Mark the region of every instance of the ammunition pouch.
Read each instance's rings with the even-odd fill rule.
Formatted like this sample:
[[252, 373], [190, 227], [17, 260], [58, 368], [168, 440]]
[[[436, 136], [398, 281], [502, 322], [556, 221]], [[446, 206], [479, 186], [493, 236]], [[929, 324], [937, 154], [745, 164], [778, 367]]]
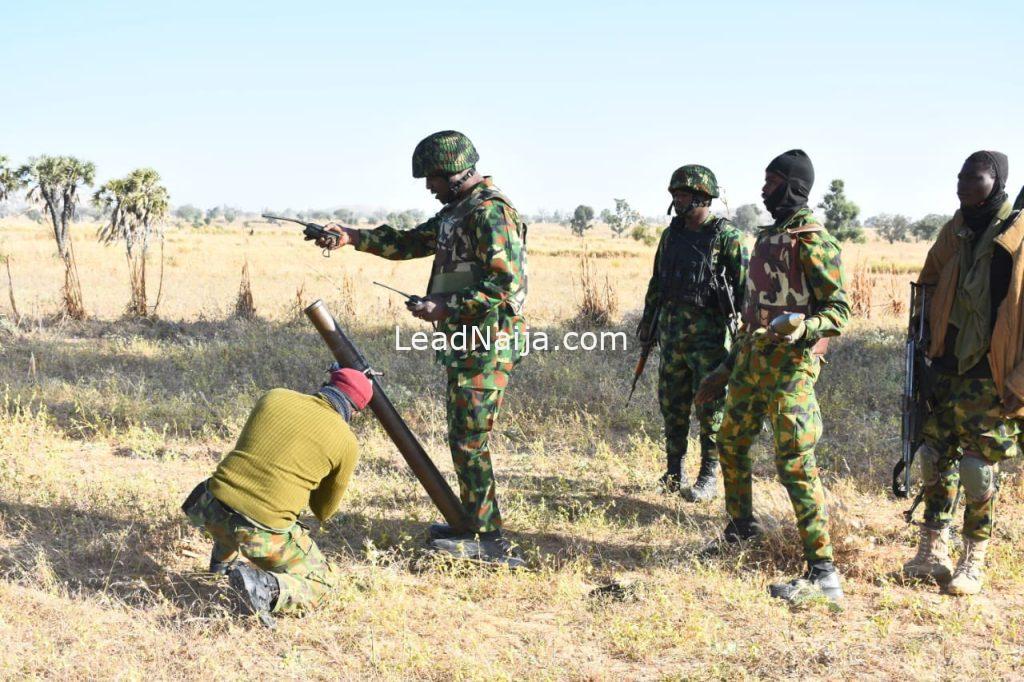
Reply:
[[483, 272], [481, 266], [475, 263], [461, 263], [462, 267], [456, 270], [448, 272], [438, 272], [432, 275], [428, 284], [427, 294], [450, 294], [467, 288], [474, 287], [482, 280]]

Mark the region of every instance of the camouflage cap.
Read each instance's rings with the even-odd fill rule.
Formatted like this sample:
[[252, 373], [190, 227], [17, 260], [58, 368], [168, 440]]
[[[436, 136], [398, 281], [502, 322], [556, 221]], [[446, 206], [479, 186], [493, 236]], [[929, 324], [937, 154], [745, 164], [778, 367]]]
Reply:
[[719, 197], [719, 190], [716, 177], [712, 171], [705, 166], [693, 164], [689, 164], [679, 168], [672, 174], [669, 185], [669, 191], [680, 188], [702, 193], [714, 198]]
[[422, 178], [433, 175], [451, 176], [473, 167], [480, 158], [470, 139], [460, 132], [448, 130], [435, 133], [420, 141], [413, 152], [412, 161], [412, 173], [414, 178]]

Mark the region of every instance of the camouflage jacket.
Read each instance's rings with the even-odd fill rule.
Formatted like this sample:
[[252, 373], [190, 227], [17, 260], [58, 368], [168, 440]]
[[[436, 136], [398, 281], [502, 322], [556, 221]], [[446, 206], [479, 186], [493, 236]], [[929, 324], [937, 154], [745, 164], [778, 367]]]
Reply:
[[[471, 347], [475, 330], [478, 338], [488, 338], [490, 343], [460, 350], [452, 347], [438, 353], [438, 360], [448, 368], [481, 371], [520, 360], [526, 322], [521, 312], [513, 304], [513, 299], [525, 286], [526, 266], [525, 227], [514, 207], [498, 199], [488, 199], [471, 211], [455, 228], [463, 255], [479, 264], [481, 276], [477, 284], [447, 295], [446, 304], [449, 315], [436, 326], [451, 339], [459, 331]], [[357, 249], [393, 260], [403, 260], [435, 255], [438, 249], [438, 235], [442, 224], [453, 205], [449, 204], [427, 221], [410, 230], [398, 230], [386, 225], [370, 230], [361, 230]], [[471, 189], [472, 193], [494, 186], [489, 177]], [[503, 334], [508, 343], [498, 343]], [[456, 345], [462, 345], [458, 337], [454, 337]]]
[[[797, 344], [803, 347], [810, 347], [823, 338], [838, 336], [850, 318], [850, 308], [844, 287], [844, 276], [838, 242], [823, 228], [816, 231], [800, 232], [801, 228], [811, 225], [820, 225], [809, 207], [800, 210], [784, 223], [760, 228], [757, 237], [757, 242], [774, 237], [785, 232], [798, 232], [799, 251], [799, 265], [810, 289], [812, 314], [806, 318], [806, 333]], [[741, 334], [755, 331], [745, 324]], [[786, 286], [786, 282], [780, 282], [778, 286]]]
[[[748, 252], [740, 232], [731, 222], [724, 222], [711, 245], [710, 259], [716, 271], [724, 267], [726, 277], [734, 292], [733, 301], [737, 312], [741, 311], [748, 256]], [[663, 253], [669, 234], [669, 230], [678, 228], [670, 227], [663, 231], [655, 257], [652, 275], [646, 292], [644, 311], [640, 325], [641, 332], [649, 329], [654, 321], [655, 310], [661, 310], [659, 318], [671, 313], [674, 307], [692, 308], [685, 304], [663, 301], [661, 289], [661, 266]], [[726, 317], [717, 305], [712, 306], [696, 311], [688, 311], [698, 315], [704, 322], [699, 326], [711, 329], [724, 329], [726, 325]], [[700, 229], [712, 229], [719, 218], [710, 214]]]

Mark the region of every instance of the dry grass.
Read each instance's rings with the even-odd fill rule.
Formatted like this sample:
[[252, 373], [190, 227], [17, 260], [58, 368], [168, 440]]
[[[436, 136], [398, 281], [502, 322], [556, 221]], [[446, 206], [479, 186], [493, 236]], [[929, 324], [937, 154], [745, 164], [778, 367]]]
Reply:
[[[847, 609], [836, 614], [819, 605], [795, 612], [765, 596], [766, 583], [791, 574], [801, 563], [789, 504], [774, 475], [765, 437], [756, 446], [755, 501], [770, 531], [765, 546], [701, 563], [694, 554], [725, 522], [721, 502], [695, 506], [655, 492], [662, 459], [653, 372], [648, 372], [630, 406], [623, 405], [635, 352], [531, 354], [517, 370], [494, 441], [500, 500], [508, 525], [536, 570], [522, 575], [423, 562], [424, 528], [438, 516], [377, 424], [366, 415], [356, 423], [363, 455], [341, 515], [315, 532], [317, 540], [346, 578], [324, 608], [303, 619], [284, 619], [273, 634], [227, 616], [216, 581], [200, 574], [210, 545], [186, 524], [176, 505], [230, 445], [255, 397], [272, 385], [307, 390], [321, 381], [329, 356], [314, 331], [295, 317], [295, 308], [321, 296], [383, 375], [390, 396], [447, 476], [453, 477], [445, 446], [442, 376], [426, 353], [394, 351], [393, 324], [418, 330], [399, 299], [367, 284], [375, 278], [410, 292], [421, 292], [429, 262], [391, 263], [346, 251], [327, 260], [290, 231], [170, 232], [162, 320], [117, 320], [129, 293], [121, 255], [80, 239], [77, 247], [90, 322], [57, 321], [61, 268], [41, 227], [5, 226], [0, 250], [10, 254], [22, 322], [0, 321], [0, 634], [0, 673], [4, 678], [111, 679], [277, 678], [282, 679], [882, 679], [1019, 678], [1024, 650], [1024, 563], [1017, 548], [1024, 534], [1024, 481], [1013, 464], [1004, 479], [989, 584], [978, 598], [952, 600], [928, 586], [903, 585], [890, 575], [912, 552], [913, 534], [884, 490], [898, 443], [901, 325], [881, 305], [834, 344], [818, 388], [827, 429], [818, 453], [829, 487], [837, 560], [846, 577]], [[531, 298], [527, 312], [535, 326], [560, 334], [573, 321], [582, 299], [571, 283], [578, 270], [579, 241], [554, 229], [531, 230]], [[607, 282], [623, 309], [608, 322], [612, 329], [630, 329], [648, 279], [653, 250], [617, 239], [588, 237], [593, 281]], [[248, 261], [257, 321], [231, 319], [242, 263]], [[623, 599], [591, 597], [591, 590], [612, 580], [629, 585]], [[873, 292], [878, 303], [892, 297], [885, 279]], [[890, 252], [872, 244], [878, 262]]]

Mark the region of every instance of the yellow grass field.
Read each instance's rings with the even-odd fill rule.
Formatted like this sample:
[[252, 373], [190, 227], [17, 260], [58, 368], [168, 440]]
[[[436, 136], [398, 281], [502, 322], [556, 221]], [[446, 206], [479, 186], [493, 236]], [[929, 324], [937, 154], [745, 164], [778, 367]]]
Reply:
[[[1016, 461], [1005, 470], [986, 590], [975, 598], [951, 599], [930, 585], [904, 585], [893, 574], [912, 553], [916, 529], [901, 520], [906, 505], [887, 494], [889, 472], [898, 452], [905, 286], [928, 245], [872, 243], [847, 247], [844, 257], [863, 303], [861, 316], [833, 346], [818, 385], [826, 431], [817, 454], [827, 483], [834, 541], [848, 599], [839, 613], [817, 603], [796, 611], [767, 597], [766, 585], [802, 569], [789, 500], [775, 479], [767, 433], [756, 448], [755, 506], [769, 533], [763, 546], [699, 562], [695, 553], [725, 525], [724, 504], [690, 505], [653, 485], [662, 470], [661, 421], [655, 398], [655, 360], [629, 406], [624, 405], [637, 349], [531, 354], [516, 371], [493, 442], [499, 496], [508, 529], [535, 570], [521, 573], [434, 564], [423, 554], [426, 525], [439, 517], [372, 415], [355, 420], [362, 456], [340, 514], [314, 533], [345, 579], [325, 606], [302, 619], [281, 619], [274, 632], [228, 614], [218, 581], [203, 574], [210, 546], [177, 509], [184, 497], [229, 448], [255, 398], [273, 386], [309, 391], [321, 382], [330, 355], [299, 309], [321, 297], [378, 370], [391, 399], [452, 483], [454, 478], [445, 442], [443, 376], [428, 352], [396, 352], [393, 333], [429, 329], [409, 316], [399, 297], [370, 284], [375, 279], [412, 293], [423, 293], [429, 261], [391, 262], [346, 250], [326, 259], [295, 230], [256, 224], [167, 231], [161, 298], [155, 320], [121, 319], [129, 294], [124, 250], [95, 243], [95, 226], [75, 225], [75, 247], [89, 321], [57, 320], [62, 273], [50, 232], [44, 226], [0, 220], [0, 254], [7, 258], [14, 290], [0, 269], [0, 677], [7, 679], [425, 679], [431, 680], [922, 679], [1019, 679], [1024, 672], [1024, 486]], [[534, 328], [557, 333], [573, 328], [584, 285], [579, 281], [581, 241], [555, 225], [531, 230], [529, 319]], [[614, 310], [609, 330], [633, 332], [655, 249], [597, 231], [585, 241], [598, 288]], [[248, 263], [257, 320], [233, 318], [242, 268]], [[150, 260], [150, 301], [155, 298], [161, 266], [159, 245]], [[613, 581], [627, 586], [615, 597], [594, 590]]]

